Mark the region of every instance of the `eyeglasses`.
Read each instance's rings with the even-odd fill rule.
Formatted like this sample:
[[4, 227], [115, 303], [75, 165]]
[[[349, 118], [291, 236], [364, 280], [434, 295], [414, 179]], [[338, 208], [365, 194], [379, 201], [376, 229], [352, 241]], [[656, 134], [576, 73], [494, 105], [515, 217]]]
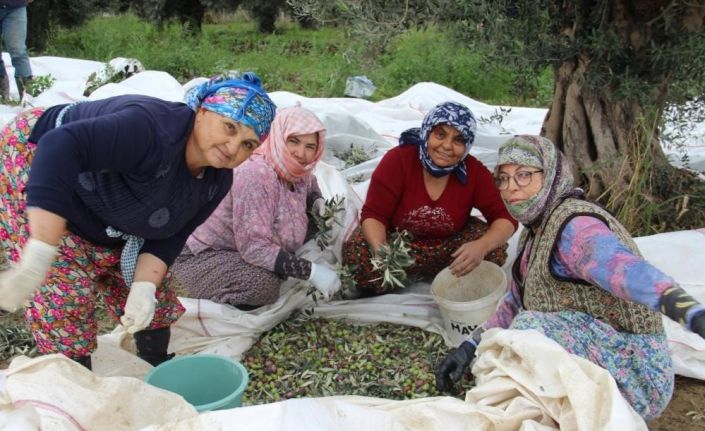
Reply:
[[505, 190], [508, 188], [510, 179], [513, 179], [517, 186], [521, 187], [525, 187], [531, 183], [533, 174], [540, 173], [544, 170], [537, 170], [535, 171], [519, 171], [511, 176], [507, 174], [500, 174], [494, 178], [494, 182], [496, 186], [499, 190]]

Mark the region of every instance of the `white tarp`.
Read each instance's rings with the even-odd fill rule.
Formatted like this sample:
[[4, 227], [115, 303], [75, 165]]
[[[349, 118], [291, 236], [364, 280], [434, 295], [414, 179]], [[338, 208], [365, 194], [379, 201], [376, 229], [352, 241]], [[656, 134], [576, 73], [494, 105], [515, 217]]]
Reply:
[[[499, 397], [491, 388], [486, 394], [478, 389], [467, 403], [449, 398], [440, 398], [398, 402], [365, 398], [337, 397], [329, 399], [293, 400], [275, 404], [210, 413], [167, 429], [216, 429], [223, 424], [241, 424], [240, 419], [263, 425], [257, 429], [296, 429], [296, 418], [305, 419], [298, 411], [320, 414], [322, 426], [330, 424], [360, 428], [361, 421], [369, 418], [373, 429], [500, 429], [506, 421], [535, 420], [524, 424], [522, 429], [550, 429], [546, 417], [582, 424], [573, 429], [610, 429], [609, 423], [627, 423], [635, 429], [646, 429], [615, 393], [614, 383], [605, 371], [565, 353], [545, 338], [540, 343], [555, 359], [537, 361], [544, 367], [543, 378], [556, 380], [556, 391], [563, 392], [555, 403], [541, 400], [542, 393], [524, 379], [534, 371], [503, 367], [490, 361], [510, 360], [512, 355], [532, 355], [531, 349], [517, 351], [524, 338], [515, 336], [514, 331], [497, 332], [492, 342], [483, 341], [483, 353], [474, 370], [488, 377], [488, 381], [507, 393]], [[365, 195], [369, 176], [384, 152], [395, 145], [401, 130], [418, 126], [425, 112], [439, 102], [453, 100], [468, 105], [480, 120], [477, 137], [472, 153], [491, 168], [495, 164], [497, 147], [510, 133], [539, 133], [545, 109], [512, 108], [501, 123], [485, 121], [501, 108], [480, 103], [450, 89], [433, 83], [419, 83], [397, 97], [377, 102], [346, 98], [316, 99], [285, 92], [272, 92], [272, 97], [280, 108], [298, 103], [318, 114], [327, 127], [327, 152], [315, 171], [325, 197], [339, 194], [347, 197], [343, 228], [338, 232], [331, 252], [323, 253], [310, 241], [298, 253], [319, 262], [334, 263], [339, 256], [342, 241], [357, 224], [357, 214]], [[181, 298], [187, 311], [173, 328], [171, 349], [179, 354], [209, 352], [239, 358], [261, 335], [296, 311], [314, 305], [301, 283], [283, 282], [281, 298], [274, 304], [248, 313], [204, 300]], [[342, 318], [362, 323], [389, 322], [419, 327], [446, 336], [437, 306], [430, 295], [428, 284], [418, 283], [400, 294], [315, 305], [314, 314], [326, 318]], [[705, 231], [687, 231], [635, 238], [643, 253], [658, 267], [670, 274], [690, 292], [705, 302], [705, 279], [700, 270], [705, 264]], [[102, 68], [102, 63], [53, 57], [31, 58], [35, 75], [52, 74], [57, 80], [53, 87], [29, 102], [38, 107], [85, 99], [82, 95], [88, 75]], [[101, 336], [93, 360], [95, 376], [142, 377], [150, 367], [133, 354], [130, 339], [119, 326], [112, 334]], [[89, 100], [129, 93], [145, 94], [180, 101], [185, 89], [202, 81], [197, 79], [183, 86], [165, 72], [146, 71], [138, 74], [121, 83], [106, 85], [92, 94]], [[678, 374], [705, 379], [705, 341], [665, 318], [672, 353]], [[70, 376], [76, 369], [70, 361], [63, 361], [60, 372], [53, 366], [57, 360], [40, 358], [20, 370], [11, 371], [8, 381], [20, 380], [33, 373], [45, 379], [56, 373]], [[369, 152], [374, 159], [348, 168], [335, 154], [349, 149], [351, 145]], [[76, 401], [71, 381], [62, 381], [66, 391], [53, 392], [53, 402], [84, 402], [92, 409], [92, 396]], [[0, 105], [0, 122], [6, 122], [22, 108]], [[48, 391], [48, 386], [35, 385], [25, 397], [39, 397]], [[508, 401], [490, 415], [485, 408], [512, 397], [517, 398], [516, 404]], [[688, 149], [693, 165], [699, 160], [701, 147], [694, 145]], [[106, 390], [102, 379], [94, 377], [92, 390]], [[478, 417], [477, 427], [465, 425], [468, 417]], [[350, 422], [345, 422], [340, 412], [354, 413]], [[510, 242], [510, 250], [516, 248], [516, 234]], [[139, 391], [135, 399], [151, 396]], [[534, 389], [516, 389], [513, 385], [523, 385]], [[117, 393], [112, 393], [115, 401], [124, 398]], [[598, 423], [580, 422], [584, 419], [603, 421]], [[598, 419], [585, 419], [588, 412]], [[139, 410], [139, 401], [129, 405]], [[4, 396], [12, 390], [8, 382]], [[180, 418], [163, 416], [163, 421]], [[352, 179], [364, 181], [350, 185]], [[579, 405], [588, 406], [586, 410], [577, 409]]]
[[351, 396], [296, 399], [275, 403], [196, 414], [195, 409], [179, 397], [130, 377], [99, 377], [59, 354], [33, 359], [17, 358], [6, 373], [6, 388], [3, 402], [14, 407], [0, 412], [0, 420], [10, 424], [29, 422], [28, 430], [90, 430], [94, 429], [159, 431], [224, 430], [232, 429], [257, 431], [292, 430], [320, 431], [337, 430], [439, 431], [472, 430], [512, 431], [517, 430], [613, 430], [618, 431], [647, 430], [646, 425], [620, 394], [615, 382], [607, 371], [577, 356], [568, 354], [562, 347], [535, 331], [493, 330], [487, 332], [479, 348], [479, 356], [473, 367], [477, 385], [467, 393], [465, 401], [450, 397], [434, 397], [403, 401]]

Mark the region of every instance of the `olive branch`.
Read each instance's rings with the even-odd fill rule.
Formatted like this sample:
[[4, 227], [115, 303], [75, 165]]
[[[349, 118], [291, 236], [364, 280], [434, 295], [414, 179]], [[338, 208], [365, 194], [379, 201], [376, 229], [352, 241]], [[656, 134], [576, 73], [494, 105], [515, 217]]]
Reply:
[[374, 270], [381, 272], [381, 276], [370, 281], [377, 281], [382, 280], [382, 288], [387, 291], [405, 287], [404, 284], [407, 280], [407, 276], [406, 269], [413, 264], [415, 260], [410, 254], [411, 250], [407, 243], [411, 240], [411, 235], [407, 230], [396, 231], [391, 234], [391, 241], [387, 244], [382, 245], [375, 256], [371, 260]]
[[324, 212], [322, 216], [315, 211], [309, 211], [309, 213], [312, 217], [316, 227], [315, 241], [321, 250], [323, 250], [327, 248], [332, 237], [331, 234], [333, 225], [337, 224], [342, 227], [342, 225], [336, 217], [338, 213], [344, 210], [343, 204], [346, 198], [342, 196], [336, 195], [332, 198], [324, 201]]

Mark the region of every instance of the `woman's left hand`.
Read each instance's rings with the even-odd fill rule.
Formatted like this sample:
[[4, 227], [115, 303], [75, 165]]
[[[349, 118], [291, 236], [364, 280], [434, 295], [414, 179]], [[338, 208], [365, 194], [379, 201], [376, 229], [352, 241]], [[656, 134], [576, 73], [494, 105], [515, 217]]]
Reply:
[[460, 277], [467, 274], [477, 267], [484, 258], [486, 253], [482, 244], [477, 241], [471, 241], [463, 244], [451, 255], [454, 259], [449, 268], [452, 274], [456, 277]]

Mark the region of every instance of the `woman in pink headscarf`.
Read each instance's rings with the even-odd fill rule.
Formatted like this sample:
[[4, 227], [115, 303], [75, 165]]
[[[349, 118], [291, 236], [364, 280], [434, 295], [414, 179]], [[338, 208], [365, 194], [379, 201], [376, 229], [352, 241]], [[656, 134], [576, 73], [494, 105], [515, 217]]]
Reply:
[[244, 163], [234, 170], [233, 184], [228, 194], [206, 222], [190, 236], [183, 251], [172, 268], [174, 274], [193, 297], [229, 304], [245, 310], [272, 303], [278, 299], [280, 283], [288, 277], [310, 281], [327, 298], [340, 288], [340, 282], [336, 272], [323, 265], [298, 257], [294, 253], [304, 243], [308, 227], [307, 211], [312, 208], [320, 213], [324, 202], [313, 171], [324, 150], [324, 125], [311, 111], [297, 106], [278, 110], [269, 135], [260, 148]]

